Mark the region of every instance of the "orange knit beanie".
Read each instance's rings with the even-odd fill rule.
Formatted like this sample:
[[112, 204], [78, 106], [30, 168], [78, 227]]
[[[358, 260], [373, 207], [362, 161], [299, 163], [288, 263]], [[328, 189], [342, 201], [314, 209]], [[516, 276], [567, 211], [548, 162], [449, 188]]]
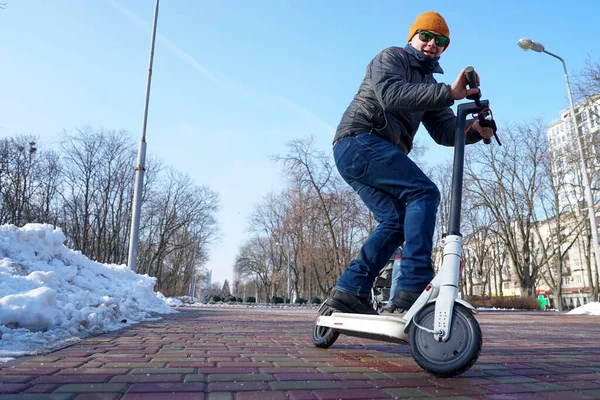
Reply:
[[[433, 11], [429, 11], [421, 14], [417, 17], [412, 25], [409, 29], [408, 36], [408, 42], [410, 42], [418, 30], [431, 30], [450, 38], [449, 33], [449, 29], [443, 17], [438, 13]], [[450, 40], [449, 40], [446, 47], [448, 47]]]

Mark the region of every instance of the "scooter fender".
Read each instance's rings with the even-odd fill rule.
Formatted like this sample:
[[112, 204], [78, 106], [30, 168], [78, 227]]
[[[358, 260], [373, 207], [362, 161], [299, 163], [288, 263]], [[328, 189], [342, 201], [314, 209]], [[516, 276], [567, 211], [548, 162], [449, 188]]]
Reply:
[[317, 313], [319, 315], [321, 315], [322, 310], [326, 307], [326, 301], [323, 301], [319, 307]]
[[468, 309], [474, 314], [477, 314], [478, 312], [478, 311], [474, 306], [462, 299], [456, 299], [455, 302], [458, 303], [459, 303]]
[[[433, 298], [428, 301], [421, 307], [409, 316], [404, 318], [405, 322], [405, 333], [408, 333], [413, 317], [422, 309], [426, 306], [430, 304], [435, 302], [438, 298]], [[462, 299], [455, 299], [455, 303], [458, 303], [462, 305], [472, 312], [473, 314], [477, 314], [478, 310], [472, 305], [466, 301]]]

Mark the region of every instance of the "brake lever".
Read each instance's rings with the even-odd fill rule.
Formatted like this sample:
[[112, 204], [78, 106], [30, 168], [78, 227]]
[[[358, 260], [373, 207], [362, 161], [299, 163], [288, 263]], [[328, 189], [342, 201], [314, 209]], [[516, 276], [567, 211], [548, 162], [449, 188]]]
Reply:
[[[487, 109], [478, 114], [477, 118], [481, 127], [490, 128], [493, 130], [494, 137], [500, 147], [502, 145], [497, 134], [497, 127], [495, 122], [492, 116], [491, 110]], [[484, 143], [488, 144], [492, 142], [488, 139], [484, 139]]]
[[[478, 89], [477, 92], [467, 96], [467, 99], [473, 100], [477, 106], [481, 106], [481, 91], [477, 83], [477, 77], [473, 67], [469, 66], [470, 67], [465, 68], [465, 73], [466, 79], [468, 84], [471, 89]], [[487, 109], [478, 114], [479, 123], [483, 127], [487, 127], [492, 128], [494, 133], [494, 137], [499, 145], [502, 145], [496, 133], [497, 129], [495, 122], [492, 116], [491, 110]], [[484, 139], [484, 144], [490, 144], [492, 140], [488, 139]]]

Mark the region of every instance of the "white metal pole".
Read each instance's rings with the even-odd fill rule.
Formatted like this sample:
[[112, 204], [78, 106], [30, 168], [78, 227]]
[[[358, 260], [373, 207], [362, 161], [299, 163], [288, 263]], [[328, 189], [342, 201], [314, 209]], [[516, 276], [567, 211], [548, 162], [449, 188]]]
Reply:
[[130, 235], [128, 260], [128, 264], [131, 270], [136, 271], [136, 265], [137, 247], [138, 243], [141, 205], [145, 167], [146, 145], [146, 139], [145, 141], [148, 112], [149, 99], [151, 83], [156, 31], [159, 4], [159, 0], [156, 0], [154, 14], [150, 49], [150, 53], [147, 80], [144, 110], [142, 131], [142, 135], [139, 146], [138, 152], [137, 165], [135, 171], [135, 176], [134, 197], [132, 206], [133, 210]]
[[598, 240], [598, 227], [595, 212], [594, 204], [588, 170], [583, 148], [580, 129], [577, 123], [576, 116], [576, 111], [574, 105], [565, 61], [560, 57], [543, 49], [543, 52], [556, 58], [562, 61], [570, 106], [571, 118], [574, 126], [578, 149], [581, 161], [582, 176], [585, 195], [589, 217], [594, 251], [596, 263], [596, 271], [600, 271], [600, 246]]
[[290, 252], [288, 251], [287, 270], [287, 298], [290, 299], [290, 303], [291, 305], [290, 288]]

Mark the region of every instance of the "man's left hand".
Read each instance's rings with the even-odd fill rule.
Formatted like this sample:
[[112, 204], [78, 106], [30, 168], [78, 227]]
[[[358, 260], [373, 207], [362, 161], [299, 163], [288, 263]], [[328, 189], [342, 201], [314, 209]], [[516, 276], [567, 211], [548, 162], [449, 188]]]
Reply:
[[482, 127], [480, 124], [479, 120], [475, 120], [473, 125], [473, 129], [475, 129], [480, 135], [483, 139], [489, 139], [491, 140], [494, 136], [494, 132], [492, 128], [486, 127]]

